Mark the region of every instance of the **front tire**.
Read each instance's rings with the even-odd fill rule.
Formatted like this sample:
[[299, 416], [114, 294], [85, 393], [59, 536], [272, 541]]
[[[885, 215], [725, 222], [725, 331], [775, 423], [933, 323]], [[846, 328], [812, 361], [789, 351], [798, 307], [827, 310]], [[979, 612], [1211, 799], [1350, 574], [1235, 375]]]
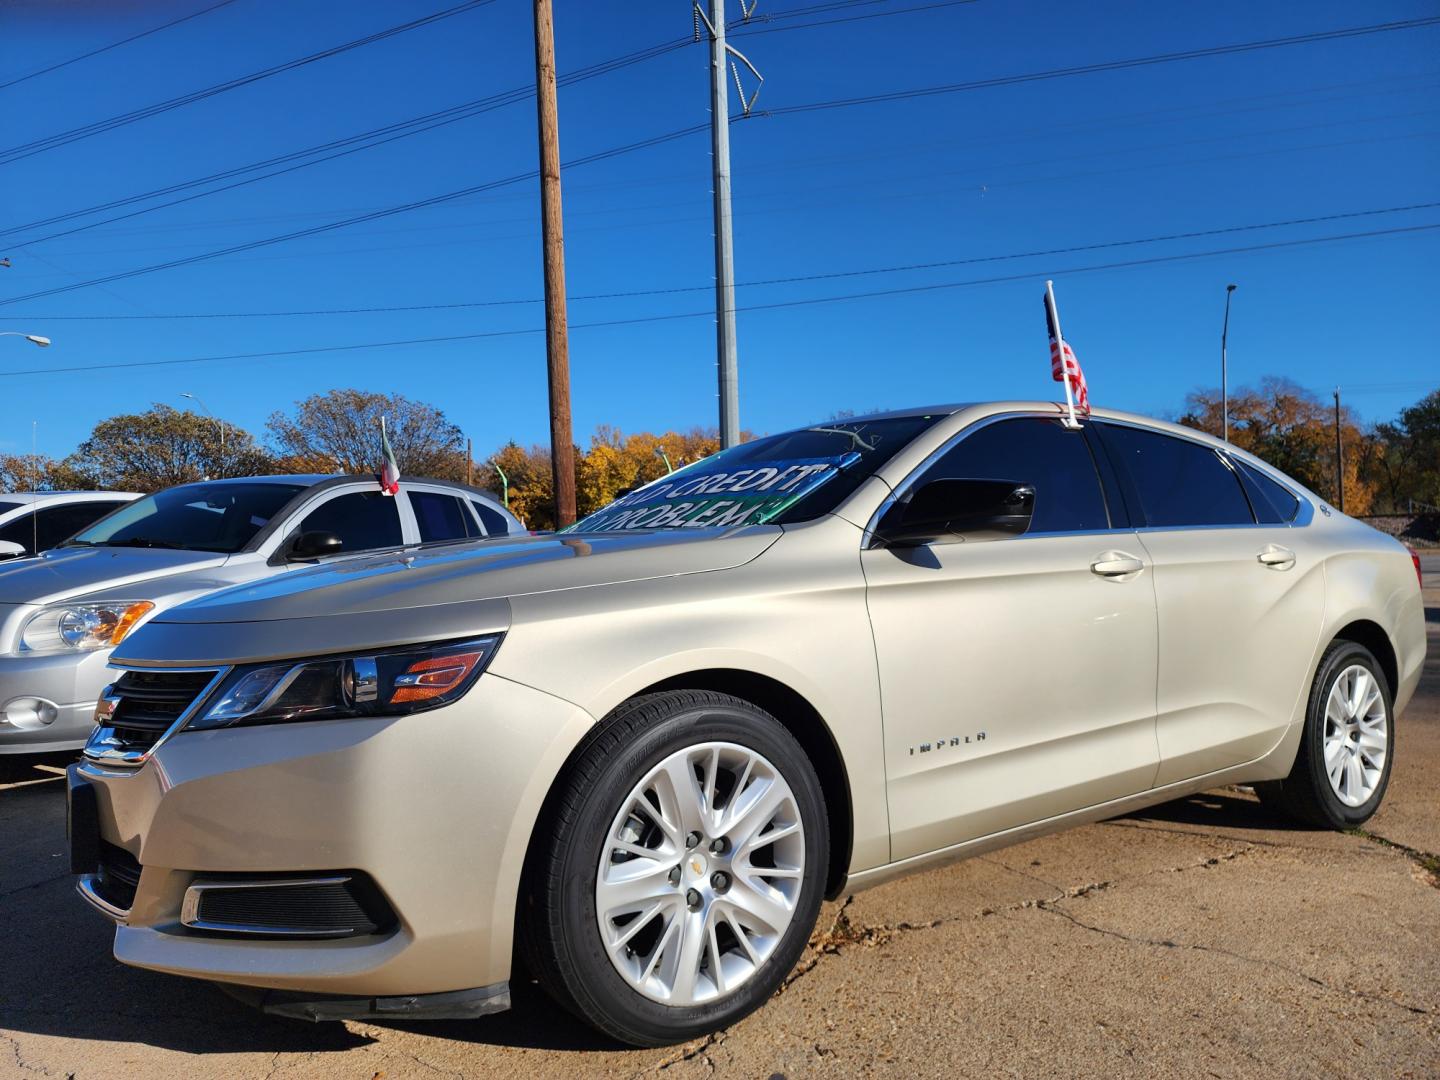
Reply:
[[1332, 643], [1321, 660], [1308, 703], [1305, 725], [1294, 765], [1287, 779], [1254, 785], [1263, 804], [1304, 821], [1333, 829], [1355, 828], [1366, 821], [1380, 808], [1393, 765], [1395, 734], [1391, 687], [1371, 651], [1358, 643], [1342, 640]]
[[768, 713], [741, 699], [707, 691], [671, 691], [639, 697], [620, 707], [585, 740], [552, 796], [531, 848], [520, 931], [527, 966], [551, 997], [601, 1031], [630, 1044], [656, 1046], [682, 1041], [731, 1025], [767, 1001], [799, 958], [818, 915], [828, 866], [828, 830], [823, 794], [813, 768], [796, 740]]

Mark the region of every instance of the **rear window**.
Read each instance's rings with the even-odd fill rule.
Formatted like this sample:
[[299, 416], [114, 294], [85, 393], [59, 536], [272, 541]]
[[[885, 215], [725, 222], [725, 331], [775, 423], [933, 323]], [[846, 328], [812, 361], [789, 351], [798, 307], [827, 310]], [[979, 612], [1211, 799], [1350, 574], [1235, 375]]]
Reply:
[[1252, 525], [1255, 519], [1237, 473], [1214, 449], [1188, 440], [1143, 429], [1102, 423], [1103, 436], [1119, 467], [1130, 476], [1139, 496], [1146, 525], [1153, 527]]

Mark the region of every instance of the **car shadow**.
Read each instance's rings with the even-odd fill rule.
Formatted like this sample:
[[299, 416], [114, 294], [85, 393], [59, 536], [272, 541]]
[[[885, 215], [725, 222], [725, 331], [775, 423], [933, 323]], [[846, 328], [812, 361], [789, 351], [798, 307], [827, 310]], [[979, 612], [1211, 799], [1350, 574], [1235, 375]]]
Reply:
[[0, 789], [0, 822], [8, 839], [0, 845], [0, 1020], [0, 1029], [63, 1038], [144, 1045], [194, 1054], [255, 1052], [266, 1053], [342, 1051], [375, 1042], [365, 1030], [382, 1027], [466, 1042], [558, 1051], [618, 1050], [622, 1046], [599, 1035], [553, 1003], [525, 977], [516, 978], [511, 1012], [469, 1021], [363, 1021], [351, 1026], [268, 1016], [205, 983], [128, 967], [112, 958], [113, 926], [75, 894], [65, 847], [65, 785], [56, 774], [39, 771], [33, 779], [50, 781]]
[[1213, 829], [1242, 829], [1272, 831], [1321, 831], [1316, 827], [1296, 820], [1266, 807], [1247, 793], [1242, 794], [1232, 789], [1217, 789], [1179, 799], [1120, 816], [1111, 820], [1124, 821], [1145, 821], [1200, 826]]

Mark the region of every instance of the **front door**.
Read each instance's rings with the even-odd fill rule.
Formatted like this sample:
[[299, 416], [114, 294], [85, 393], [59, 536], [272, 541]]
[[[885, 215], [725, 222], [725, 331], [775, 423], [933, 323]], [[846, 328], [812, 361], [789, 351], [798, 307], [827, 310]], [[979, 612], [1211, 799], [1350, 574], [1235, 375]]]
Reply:
[[861, 553], [880, 675], [893, 859], [901, 859], [1142, 791], [1151, 785], [1159, 762], [1155, 737], [1156, 617], [1151, 568], [1117, 498], [1106, 499], [1089, 437], [1047, 417], [1027, 416], [980, 422], [898, 489], [902, 500], [936, 479], [992, 479], [1027, 484], [1035, 490], [1031, 526], [1022, 536], [905, 548], [871, 547]]

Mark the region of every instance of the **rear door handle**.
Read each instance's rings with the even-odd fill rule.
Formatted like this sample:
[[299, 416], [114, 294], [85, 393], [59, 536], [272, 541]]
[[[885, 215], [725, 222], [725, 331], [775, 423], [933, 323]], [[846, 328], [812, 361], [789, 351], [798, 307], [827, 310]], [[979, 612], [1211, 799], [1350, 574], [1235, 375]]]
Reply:
[[1139, 573], [1144, 569], [1144, 564], [1140, 559], [1121, 551], [1107, 551], [1098, 556], [1090, 565], [1091, 571], [1096, 575], [1107, 578], [1120, 578]]
[[1293, 551], [1279, 545], [1268, 545], [1257, 554], [1257, 561], [1267, 568], [1282, 571], [1291, 569], [1296, 564], [1296, 556]]

